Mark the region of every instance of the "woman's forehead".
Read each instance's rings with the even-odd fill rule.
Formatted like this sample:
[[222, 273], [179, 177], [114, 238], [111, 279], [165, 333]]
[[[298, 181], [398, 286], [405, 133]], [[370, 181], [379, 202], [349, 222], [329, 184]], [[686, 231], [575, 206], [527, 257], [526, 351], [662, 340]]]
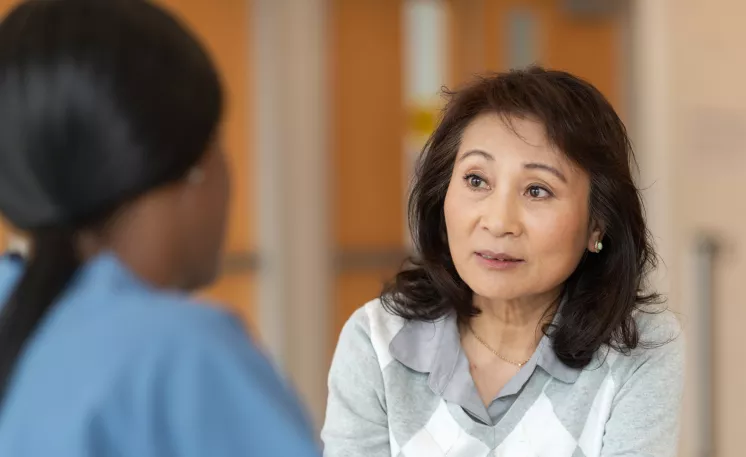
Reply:
[[535, 118], [503, 115], [495, 113], [489, 113], [478, 116], [468, 125], [463, 134], [457, 153], [457, 160], [473, 150], [481, 150], [496, 157], [509, 153], [524, 156], [525, 160], [536, 159], [552, 162], [553, 165], [571, 167], [572, 163], [566, 155], [557, 146], [550, 142], [543, 124]]

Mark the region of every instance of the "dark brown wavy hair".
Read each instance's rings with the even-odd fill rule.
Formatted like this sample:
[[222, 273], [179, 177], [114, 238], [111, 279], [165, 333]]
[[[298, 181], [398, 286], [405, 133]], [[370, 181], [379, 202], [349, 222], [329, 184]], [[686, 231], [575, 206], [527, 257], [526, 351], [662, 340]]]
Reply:
[[407, 319], [432, 321], [443, 317], [454, 310], [461, 319], [476, 316], [480, 311], [472, 304], [472, 291], [457, 273], [448, 246], [444, 213], [444, 201], [464, 129], [477, 117], [486, 113], [496, 113], [508, 122], [514, 117], [536, 119], [544, 125], [548, 140], [590, 176], [589, 214], [604, 230], [604, 250], [597, 255], [585, 255], [564, 285], [565, 301], [557, 322], [542, 329], [552, 338], [554, 350], [562, 362], [571, 367], [584, 368], [590, 363], [595, 352], [605, 344], [624, 353], [640, 345], [640, 335], [633, 316], [635, 310], [662, 301], [657, 293], [646, 292], [646, 276], [658, 263], [644, 216], [641, 195], [633, 180], [631, 168], [636, 163], [626, 128], [611, 105], [597, 89], [587, 82], [566, 72], [549, 70], [534, 66], [524, 70], [516, 70], [482, 77], [457, 91], [444, 91], [448, 101], [440, 123], [425, 145], [418, 161], [408, 206], [410, 228], [417, 253], [382, 291], [381, 300], [388, 311]]

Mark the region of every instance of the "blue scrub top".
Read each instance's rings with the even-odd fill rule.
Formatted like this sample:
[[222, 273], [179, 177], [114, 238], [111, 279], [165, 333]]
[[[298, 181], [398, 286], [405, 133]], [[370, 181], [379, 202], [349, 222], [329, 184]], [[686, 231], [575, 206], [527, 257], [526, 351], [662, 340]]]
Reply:
[[[187, 295], [159, 291], [141, 282], [113, 254], [104, 254], [86, 263], [31, 336], [14, 372], [0, 414], [0, 456], [27, 457], [173, 457], [320, 456], [316, 440], [298, 400], [233, 317], [217, 308], [193, 302]], [[23, 268], [22, 262], [7, 256], [0, 259], [0, 305], [5, 302]]]

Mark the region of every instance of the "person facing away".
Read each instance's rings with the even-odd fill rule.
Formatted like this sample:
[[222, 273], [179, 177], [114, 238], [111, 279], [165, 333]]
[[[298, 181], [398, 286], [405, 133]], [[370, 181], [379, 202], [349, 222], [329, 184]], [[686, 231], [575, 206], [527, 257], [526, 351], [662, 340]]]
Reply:
[[657, 261], [629, 164], [635, 159], [623, 124], [607, 100], [593, 86], [568, 73], [533, 67], [480, 78], [450, 96], [444, 115], [420, 156], [409, 204], [409, 220], [417, 254], [377, 299], [366, 304], [349, 319], [341, 333], [330, 373], [328, 407], [322, 435], [325, 457], [432, 457], [533, 456], [568, 457], [675, 456], [683, 379], [683, 344], [677, 320], [662, 307], [659, 295], [646, 290], [646, 277]]
[[180, 21], [143, 0], [39, 0], [20, 3], [0, 24], [0, 213], [32, 240], [31, 257], [26, 261], [6, 257], [0, 263], [0, 455], [18, 457], [151, 457], [318, 456], [316, 439], [296, 398], [232, 316], [188, 297], [187, 292], [210, 283], [216, 276], [224, 234], [229, 190], [227, 168], [219, 137], [223, 97], [218, 75], [207, 53]]

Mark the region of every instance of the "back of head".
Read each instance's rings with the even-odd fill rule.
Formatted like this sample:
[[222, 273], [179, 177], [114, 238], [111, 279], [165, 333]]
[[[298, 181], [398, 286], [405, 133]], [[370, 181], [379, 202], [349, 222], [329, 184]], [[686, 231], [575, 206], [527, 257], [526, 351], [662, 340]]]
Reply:
[[0, 25], [0, 212], [15, 226], [31, 235], [33, 253], [19, 282], [0, 315], [0, 396], [26, 339], [78, 269], [81, 259], [75, 243], [76, 232], [103, 222], [126, 203], [151, 190], [182, 178], [204, 155], [217, 130], [223, 98], [217, 74], [205, 50], [177, 20], [153, 5], [143, 0], [29, 0], [14, 8]]

